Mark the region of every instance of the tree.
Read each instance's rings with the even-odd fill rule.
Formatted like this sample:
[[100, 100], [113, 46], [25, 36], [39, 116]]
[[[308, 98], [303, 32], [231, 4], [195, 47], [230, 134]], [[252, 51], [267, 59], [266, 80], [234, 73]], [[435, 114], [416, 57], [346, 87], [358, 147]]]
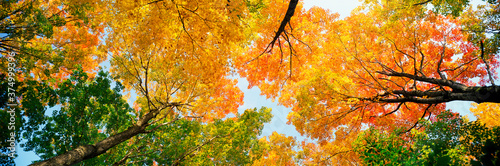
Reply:
[[493, 165], [498, 164], [499, 139], [498, 126], [490, 128], [486, 127], [482, 122], [478, 121], [469, 122], [465, 119], [448, 111], [446, 111], [436, 117], [439, 118], [434, 122], [427, 120], [422, 120], [424, 130], [412, 129], [411, 133], [402, 133], [412, 135], [408, 138], [402, 137], [400, 130], [393, 131], [392, 133], [378, 132], [372, 129], [365, 131], [357, 140], [355, 150], [360, 152], [364, 163], [368, 165]]
[[[8, 0], [0, 2], [0, 70], [2, 89], [1, 93], [2, 99], [0, 105], [1, 110], [15, 110], [15, 130], [8, 130], [10, 126], [6, 123], [11, 121], [7, 111], [1, 111], [3, 122], [0, 127], [4, 129], [0, 141], [2, 145], [1, 151], [6, 152], [6, 144], [11, 131], [15, 132], [15, 138], [19, 141], [22, 131], [31, 131], [40, 125], [44, 116], [44, 106], [50, 105], [55, 99], [50, 95], [32, 96], [39, 92], [43, 93], [49, 91], [51, 86], [55, 86], [70, 74], [79, 64], [86, 72], [94, 71], [100, 62], [105, 59], [105, 55], [96, 47], [99, 43], [98, 39], [102, 36], [104, 28], [102, 24], [103, 20], [98, 16], [103, 10], [96, 1], [78, 1], [64, 0], [46, 1], [30, 0], [24, 1]], [[46, 102], [34, 104], [23, 100], [33, 99], [39, 97]], [[22, 109], [18, 107], [9, 106], [6, 104], [24, 104]], [[2, 156], [1, 158], [11, 162], [9, 158]]]
[[263, 154], [262, 158], [254, 162], [252, 165], [277, 165], [275, 166], [282, 165], [295, 165], [298, 161], [298, 155], [295, 149], [297, 146], [297, 142], [293, 137], [289, 136], [285, 136], [284, 134], [280, 134], [273, 132], [268, 138], [264, 137], [259, 140], [264, 143]]
[[363, 164], [368, 165], [419, 165], [417, 164], [423, 165], [422, 161], [418, 161], [421, 152], [413, 149], [411, 144], [405, 143], [405, 140], [400, 138], [397, 134], [401, 130], [396, 130], [393, 132], [389, 133], [371, 128], [358, 136], [360, 137], [354, 142], [355, 146], [354, 151], [357, 151], [360, 155]]
[[[224, 120], [216, 120], [212, 123], [203, 124], [194, 119], [189, 120], [179, 116], [175, 118], [176, 120], [167, 125], [157, 127], [161, 132], [153, 132], [149, 134], [141, 135], [136, 138], [120, 144], [108, 153], [98, 156], [88, 161], [83, 162], [82, 165], [91, 165], [107, 163], [117, 165], [131, 163], [162, 163], [171, 165], [208, 163], [208, 161], [221, 164], [241, 164], [250, 163], [260, 156], [258, 151], [251, 151], [260, 145], [256, 137], [261, 131], [264, 123], [269, 122], [271, 117], [270, 109], [263, 108], [258, 111], [249, 109], [241, 115]], [[124, 86], [119, 83], [111, 90], [111, 79], [102, 71], [91, 82], [86, 73], [80, 69], [73, 72], [72, 77], [60, 84], [58, 89], [46, 91], [55, 93], [61, 104], [60, 110], [55, 110], [50, 117], [42, 117], [43, 128], [33, 127], [32, 131], [24, 131], [24, 137], [29, 139], [22, 145], [29, 150], [33, 150], [44, 160], [61, 154], [76, 147], [94, 143], [125, 130], [131, 125], [135, 110], [129, 107], [120, 93]], [[34, 105], [41, 102], [36, 97], [24, 100]], [[255, 155], [253, 157], [249, 156], [250, 151]], [[46, 95], [42, 92], [40, 96]]]
[[1, 9], [0, 12], [0, 52], [3, 56], [0, 62], [2, 66], [0, 70], [3, 73], [8, 73], [7, 66], [7, 54], [14, 54], [17, 79], [21, 81], [25, 79], [46, 80], [49, 78], [60, 78], [68, 76], [73, 69], [77, 69], [75, 65], [80, 64], [86, 72], [95, 70], [98, 64], [106, 58], [105, 54], [101, 50], [96, 47], [99, 43], [99, 37], [102, 37], [104, 28], [102, 14], [104, 10], [102, 4], [92, 0], [86, 1], [61, 0], [49, 1], [39, 1], [33, 0], [23, 1], [9, 1], [0, 2]]
[[[122, 83], [126, 91], [134, 90], [138, 95], [134, 112], [128, 113], [133, 117], [128, 125], [124, 125], [123, 131], [109, 133], [98, 139], [81, 145], [44, 161], [38, 162], [33, 165], [48, 165], [52, 164], [69, 165], [90, 159], [95, 161], [105, 157], [107, 162], [120, 158], [116, 163], [139, 162], [145, 160], [150, 163], [163, 162], [175, 165], [185, 162], [198, 162], [212, 160], [223, 163], [244, 163], [252, 160], [245, 158], [248, 149], [254, 146], [251, 140], [255, 138], [269, 115], [250, 113], [237, 117], [242, 120], [220, 121], [230, 113], [238, 116], [237, 109], [242, 103], [242, 93], [236, 86], [236, 80], [230, 79], [232, 60], [247, 42], [248, 31], [257, 23], [254, 18], [261, 5], [259, 1], [228, 1], [212, 2], [190, 1], [109, 1], [106, 7], [111, 10], [107, 14], [110, 20], [107, 25], [110, 29], [105, 48], [111, 53], [111, 74]], [[193, 147], [175, 159], [149, 159], [183, 149], [179, 147], [172, 147], [172, 141], [182, 141], [186, 134], [193, 135], [186, 143]], [[131, 141], [125, 150], [117, 150], [116, 146], [120, 146], [129, 140]], [[185, 125], [193, 131], [180, 131], [176, 125]], [[227, 151], [223, 156], [216, 154], [214, 149], [223, 149]], [[231, 142], [237, 143], [231, 148], [224, 147]], [[234, 130], [222, 130], [217, 128], [234, 128]], [[239, 160], [230, 160], [227, 156], [232, 156]], [[143, 154], [145, 147], [151, 150]], [[207, 156], [197, 157], [200, 153]], [[206, 135], [208, 139], [201, 138]], [[113, 150], [112, 154], [106, 153]]]
[[[343, 160], [339, 155], [344, 144], [336, 141], [355, 136], [366, 126], [371, 126], [378, 130], [390, 132], [397, 127], [404, 127], [406, 132], [418, 126], [418, 120], [425, 117], [433, 118], [444, 110], [446, 102], [459, 100], [480, 103], [499, 103], [500, 95], [499, 89], [495, 82], [495, 70], [498, 66], [497, 52], [491, 51], [499, 46], [470, 38], [472, 34], [465, 29], [472, 27], [464, 22], [471, 16], [460, 16], [462, 9], [473, 10], [466, 8], [467, 2], [432, 1], [436, 7], [433, 11], [427, 8], [431, 1], [366, 1], [364, 6], [354, 10], [351, 16], [341, 20], [334, 14], [319, 8], [314, 8], [304, 11], [299, 3], [293, 16], [283, 34], [278, 38], [276, 43], [271, 42], [270, 50], [262, 51], [270, 41], [275, 41], [274, 35], [263, 27], [276, 27], [278, 15], [284, 11], [286, 5], [278, 3], [276, 8], [268, 9], [268, 21], [264, 22], [259, 34], [249, 51], [238, 59], [237, 64], [240, 74], [250, 82], [250, 86], [258, 86], [267, 97], [277, 99], [284, 106], [291, 107], [293, 111], [288, 115], [289, 123], [293, 124], [301, 134], [305, 134], [324, 145], [328, 142], [337, 142], [329, 156], [317, 160]], [[495, 22], [492, 15], [488, 20], [481, 17], [474, 18], [488, 22]], [[494, 8], [482, 8], [478, 10], [494, 11]], [[472, 79], [480, 79], [478, 86]]]
[[470, 110], [479, 120], [489, 127], [498, 126], [500, 126], [500, 124], [496, 119], [500, 117], [498, 110], [500, 106], [500, 105], [499, 105], [495, 103], [484, 103], [480, 104], [473, 104], [473, 106]]

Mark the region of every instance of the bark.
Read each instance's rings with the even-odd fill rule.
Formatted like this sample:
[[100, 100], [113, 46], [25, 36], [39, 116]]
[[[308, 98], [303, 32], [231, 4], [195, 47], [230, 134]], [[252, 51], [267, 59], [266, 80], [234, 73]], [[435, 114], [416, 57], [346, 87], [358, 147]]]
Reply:
[[32, 164], [32, 166], [51, 166], [66, 165], [70, 165], [78, 163], [84, 160], [89, 159], [95, 157], [104, 153], [109, 149], [129, 139], [134, 136], [144, 132], [147, 125], [139, 126], [135, 125], [130, 127], [126, 130], [122, 132], [115, 135], [109, 137], [97, 143], [92, 145], [88, 145], [80, 146], [75, 149], [54, 157], [44, 161]]
[[457, 99], [456, 100], [473, 101], [477, 103], [490, 102], [496, 103], [500, 103], [500, 87], [496, 86], [478, 86], [474, 87], [471, 87], [467, 88], [465, 92], [460, 92], [454, 93], [457, 97]]

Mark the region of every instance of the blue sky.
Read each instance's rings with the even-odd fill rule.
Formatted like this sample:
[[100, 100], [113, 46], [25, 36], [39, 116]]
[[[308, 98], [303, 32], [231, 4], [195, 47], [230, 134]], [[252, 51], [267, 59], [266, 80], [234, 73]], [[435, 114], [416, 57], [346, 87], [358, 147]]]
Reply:
[[[263, 106], [271, 108], [274, 116], [271, 122], [264, 127], [262, 134], [262, 136], [268, 136], [274, 131], [290, 136], [294, 136], [298, 140], [306, 139], [296, 131], [294, 126], [285, 124], [287, 121], [286, 116], [291, 110], [282, 106], [278, 106], [277, 103], [265, 98], [264, 96], [260, 96], [260, 90], [255, 87], [251, 89], [247, 89], [249, 83], [245, 80], [240, 78], [238, 85], [245, 95], [244, 101], [244, 105], [240, 107], [240, 111], [250, 108], [259, 108]], [[361, 4], [361, 2], [354, 0], [304, 0], [304, 7], [307, 9], [313, 6], [317, 6], [330, 9], [330, 11], [339, 13], [341, 17], [347, 17], [352, 9]], [[468, 115], [471, 120], [475, 119], [470, 113], [469, 108], [471, 102], [452, 102], [446, 106], [448, 108], [461, 113], [463, 115]], [[16, 164], [22, 166], [30, 164], [31, 161], [40, 159], [32, 152], [25, 152], [21, 150], [18, 150], [18, 156], [15, 160]], [[19, 146], [16, 148], [20, 149]]]

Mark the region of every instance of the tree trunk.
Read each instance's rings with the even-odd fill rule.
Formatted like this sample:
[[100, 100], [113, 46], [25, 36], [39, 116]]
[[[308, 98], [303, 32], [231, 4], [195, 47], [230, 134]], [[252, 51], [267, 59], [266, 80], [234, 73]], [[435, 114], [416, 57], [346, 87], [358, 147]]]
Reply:
[[134, 136], [144, 132], [147, 125], [139, 126], [135, 125], [130, 127], [126, 130], [122, 132], [115, 135], [109, 137], [93, 145], [88, 145], [80, 146], [72, 150], [38, 163], [31, 164], [31, 166], [49, 166], [70, 165], [75, 164], [80, 162], [84, 160], [92, 158], [104, 153], [109, 149], [129, 139]]

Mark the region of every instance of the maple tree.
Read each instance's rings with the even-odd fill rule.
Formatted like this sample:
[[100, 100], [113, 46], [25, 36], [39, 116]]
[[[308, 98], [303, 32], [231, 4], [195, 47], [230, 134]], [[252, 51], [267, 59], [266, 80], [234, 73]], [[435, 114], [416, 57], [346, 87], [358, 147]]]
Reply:
[[[30, 131], [40, 125], [44, 112], [39, 111], [48, 105], [49, 100], [54, 100], [48, 96], [33, 94], [42, 91], [49, 86], [55, 86], [73, 70], [79, 65], [86, 71], [93, 71], [105, 57], [96, 47], [99, 43], [98, 39], [102, 34], [103, 29], [102, 22], [97, 16], [102, 10], [98, 4], [94, 4], [95, 1], [75, 1], [65, 0], [43, 1], [34, 0], [14, 1], [0, 1], [0, 72], [3, 78], [1, 82], [3, 91], [1, 93], [2, 98], [0, 106], [3, 110], [12, 109], [6, 104], [17, 102], [7, 94], [14, 90], [19, 104], [23, 104], [22, 109], [16, 106], [15, 132], [17, 141], [21, 140], [21, 131]], [[1, 137], [2, 146], [1, 150], [5, 152], [7, 136], [9, 136], [6, 123], [2, 123], [0, 127], [3, 133]], [[47, 102], [39, 105], [29, 105], [23, 100], [34, 97], [46, 98]], [[9, 122], [9, 116], [5, 111], [1, 111], [2, 122]], [[10, 158], [0, 157], [2, 162], [12, 162]], [[36, 90], [29, 88], [41, 88]]]
[[[478, 9], [492, 14], [486, 18], [475, 15], [460, 16], [461, 12], [473, 10], [466, 1], [366, 1], [363, 6], [354, 10], [351, 15], [343, 19], [323, 9], [316, 7], [304, 11], [300, 3], [296, 7], [295, 13], [290, 21], [280, 24], [279, 20], [287, 8], [286, 1], [268, 8], [268, 18], [259, 29], [254, 43], [248, 51], [237, 60], [240, 76], [247, 78], [251, 86], [258, 86], [265, 96], [278, 100], [282, 105], [293, 108], [288, 117], [289, 121], [301, 133], [318, 140], [320, 152], [328, 155], [316, 158], [316, 163], [325, 160], [359, 162], [354, 159], [348, 159], [343, 155], [356, 156], [352, 150], [352, 140], [363, 130], [363, 126], [370, 126], [381, 131], [391, 132], [397, 127], [406, 128], [401, 132], [407, 132], [418, 125], [419, 119], [428, 117], [432, 120], [444, 109], [446, 102], [459, 100], [476, 102], [482, 104], [500, 102], [500, 91], [495, 82], [495, 69], [499, 66], [494, 37], [487, 37], [486, 33], [496, 32], [495, 15], [497, 2], [491, 1], [491, 6]], [[486, 23], [475, 26], [483, 28], [473, 33], [465, 29], [474, 28], [469, 22]], [[274, 33], [266, 27], [280, 27], [286, 25], [281, 34]], [[436, 7], [432, 11], [426, 6], [432, 3]], [[480, 79], [478, 84], [474, 79]]]

